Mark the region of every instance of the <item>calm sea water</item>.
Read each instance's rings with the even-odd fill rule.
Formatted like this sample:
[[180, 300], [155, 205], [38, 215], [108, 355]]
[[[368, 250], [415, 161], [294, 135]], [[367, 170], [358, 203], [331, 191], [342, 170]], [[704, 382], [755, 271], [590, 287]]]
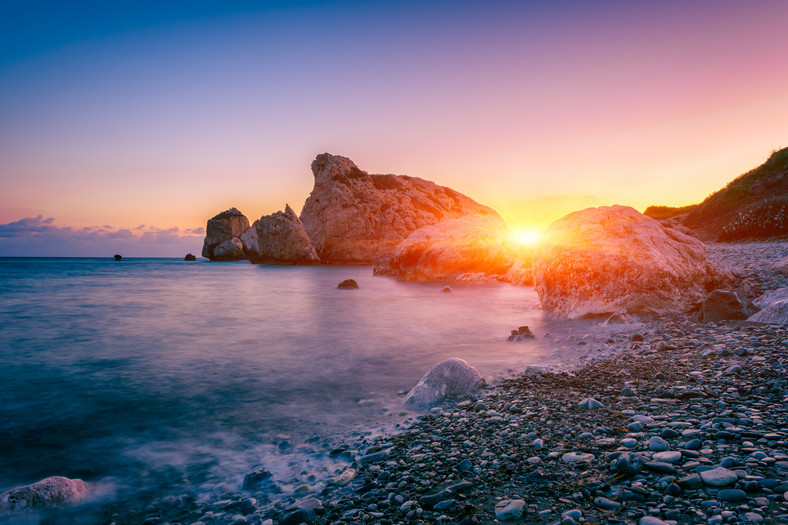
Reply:
[[[0, 259], [0, 491], [52, 475], [65, 475], [105, 484], [117, 493], [160, 489], [237, 490], [245, 471], [260, 463], [276, 471], [302, 444], [324, 442], [354, 432], [389, 428], [407, 416], [400, 408], [402, 391], [412, 387], [431, 366], [448, 357], [462, 357], [489, 377], [499, 376], [545, 360], [550, 347], [541, 342], [518, 344], [505, 342], [510, 330], [526, 323], [538, 334], [547, 331], [534, 289], [500, 284], [481, 286], [454, 286], [454, 293], [439, 293], [441, 286], [397, 282], [393, 278], [373, 276], [369, 267], [271, 267], [238, 263], [185, 262], [173, 259]], [[338, 290], [335, 285], [350, 277], [360, 284], [359, 290]], [[282, 440], [293, 446], [279, 449]]]

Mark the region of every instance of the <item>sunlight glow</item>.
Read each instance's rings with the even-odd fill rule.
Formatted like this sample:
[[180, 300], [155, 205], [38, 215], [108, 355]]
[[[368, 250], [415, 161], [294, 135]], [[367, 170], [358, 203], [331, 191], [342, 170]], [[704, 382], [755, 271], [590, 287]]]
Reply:
[[538, 241], [540, 236], [540, 232], [536, 230], [517, 230], [511, 232], [510, 237], [511, 242], [518, 245], [523, 246], [529, 246], [533, 245]]

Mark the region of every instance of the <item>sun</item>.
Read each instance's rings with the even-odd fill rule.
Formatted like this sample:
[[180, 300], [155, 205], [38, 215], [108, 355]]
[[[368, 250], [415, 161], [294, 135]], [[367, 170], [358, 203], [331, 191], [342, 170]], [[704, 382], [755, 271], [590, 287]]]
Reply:
[[531, 246], [537, 243], [540, 236], [540, 232], [536, 230], [515, 230], [510, 233], [510, 239], [512, 243], [522, 246]]

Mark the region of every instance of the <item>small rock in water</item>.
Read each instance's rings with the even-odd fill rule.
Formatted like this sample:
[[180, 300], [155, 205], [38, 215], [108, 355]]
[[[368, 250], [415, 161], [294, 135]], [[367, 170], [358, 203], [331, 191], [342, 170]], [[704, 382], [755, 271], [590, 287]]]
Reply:
[[478, 371], [463, 360], [458, 358], [450, 358], [434, 366], [409, 393], [404, 401], [403, 405], [410, 408], [425, 408], [433, 406], [439, 403], [447, 397], [471, 392], [483, 387], [486, 383]]
[[535, 339], [536, 336], [531, 331], [528, 326], [521, 326], [516, 330], [512, 330], [511, 334], [507, 340], [511, 342], [515, 342], [524, 340]]
[[525, 505], [525, 501], [518, 499], [513, 500], [503, 500], [495, 504], [495, 513], [496, 519], [503, 521], [520, 519], [522, 517]]
[[450, 287], [446, 286], [440, 290], [441, 292], [446, 293], [452, 293], [453, 291]]
[[334, 482], [335, 485], [340, 486], [344, 486], [354, 479], [356, 472], [354, 469], [347, 469], [339, 475], [337, 479]]
[[88, 494], [89, 484], [80, 479], [71, 479], [59, 476], [52, 476], [30, 485], [13, 488], [0, 494], [0, 510], [16, 510], [36, 508], [56, 507], [72, 505], [81, 502]]
[[336, 287], [339, 289], [357, 289], [360, 287], [359, 286], [355, 280], [351, 279], [348, 279], [343, 281]]
[[262, 467], [261, 467], [246, 475], [241, 486], [243, 490], [252, 490], [258, 488], [263, 485], [270, 482], [272, 475], [270, 471]]

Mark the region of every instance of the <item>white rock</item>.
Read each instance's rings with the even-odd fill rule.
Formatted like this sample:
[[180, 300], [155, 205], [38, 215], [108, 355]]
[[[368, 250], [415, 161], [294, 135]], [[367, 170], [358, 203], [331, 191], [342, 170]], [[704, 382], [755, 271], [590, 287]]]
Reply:
[[672, 314], [686, 312], [706, 298], [706, 285], [723, 279], [724, 273], [712, 267], [706, 260], [705, 245], [697, 239], [669, 228], [625, 205], [587, 209], [572, 213], [550, 224], [534, 254], [534, 283], [544, 310], [558, 316], [572, 318], [617, 314]]
[[593, 398], [587, 398], [581, 401], [580, 401], [578, 405], [579, 407], [589, 409], [589, 410], [602, 407], [602, 403]]
[[503, 521], [520, 519], [523, 514], [525, 506], [525, 502], [519, 499], [511, 500], [506, 499], [498, 502], [495, 506], [495, 511], [496, 519]]
[[751, 316], [746, 320], [750, 321], [765, 324], [784, 325], [788, 324], [788, 299], [774, 302], [762, 310]]
[[[460, 218], [448, 220], [416, 230], [389, 252], [377, 258], [372, 273], [379, 275], [392, 275], [404, 280], [422, 282], [455, 280], [461, 282], [486, 282], [492, 277], [504, 281], [515, 261], [515, 253], [508, 248], [509, 231], [504, 222], [496, 215], [471, 214]], [[513, 274], [513, 278], [522, 279], [522, 276]]]
[[668, 523], [656, 517], [652, 516], [645, 516], [640, 518], [638, 525], [668, 525]]
[[573, 452], [569, 452], [562, 455], [560, 460], [566, 463], [587, 463], [592, 461], [596, 458], [593, 454], [587, 453]]
[[753, 301], [754, 305], [762, 309], [779, 300], [788, 300], [788, 287], [785, 287], [767, 291]]
[[356, 472], [354, 469], [347, 469], [340, 474], [334, 482], [335, 485], [340, 486], [344, 486], [354, 479]]
[[450, 358], [434, 366], [408, 394], [403, 403], [405, 407], [416, 408], [427, 408], [437, 404], [447, 397], [471, 392], [483, 387], [486, 383], [478, 371], [463, 360], [458, 358]]
[[311, 166], [315, 181], [314, 188], [305, 203], [300, 217], [306, 231], [321, 261], [325, 263], [371, 263], [380, 255], [391, 250], [412, 232], [425, 226], [475, 213], [497, 216], [496, 212], [453, 190], [419, 178], [393, 175], [371, 175], [359, 169], [350, 159], [325, 153], [317, 156]]
[[0, 494], [0, 510], [16, 510], [36, 508], [61, 507], [76, 504], [85, 499], [89, 490], [89, 484], [80, 479], [73, 479], [57, 476], [53, 476], [32, 484], [11, 489]]
[[299, 218], [287, 204], [285, 210], [261, 218], [240, 236], [246, 254], [251, 262], [256, 263], [281, 264], [316, 264], [320, 261]]
[[700, 476], [705, 484], [712, 486], [719, 487], [730, 485], [734, 483], [738, 480], [738, 476], [734, 472], [722, 467], [718, 467], [710, 470], [700, 472]]

